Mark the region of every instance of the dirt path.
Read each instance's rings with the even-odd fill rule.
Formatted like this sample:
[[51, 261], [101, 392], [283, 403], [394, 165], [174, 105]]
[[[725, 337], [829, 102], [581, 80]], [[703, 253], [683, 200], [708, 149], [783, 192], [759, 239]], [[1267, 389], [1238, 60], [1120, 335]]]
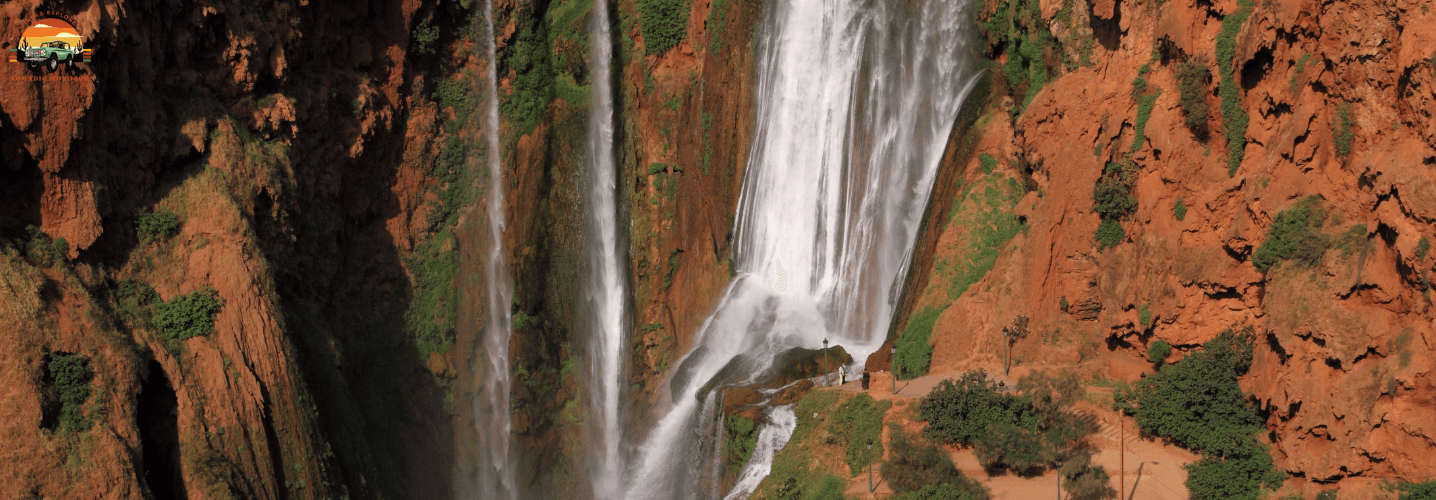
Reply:
[[[1096, 416], [1100, 430], [1088, 438], [1088, 443], [1097, 449], [1093, 462], [1104, 467], [1113, 478], [1112, 487], [1119, 490], [1119, 478], [1125, 485], [1126, 500], [1183, 500], [1187, 498], [1185, 485], [1186, 473], [1182, 466], [1198, 459], [1193, 453], [1137, 433], [1133, 419], [1125, 417], [1120, 419], [1125, 431], [1119, 428], [1117, 413], [1109, 409], [1111, 390], [1088, 386], [1089, 400], [1077, 404], [1077, 411]], [[1050, 471], [1036, 477], [1022, 477], [1011, 474], [991, 476], [980, 465], [972, 449], [948, 449], [954, 462], [963, 473], [980, 481], [991, 490], [993, 500], [1055, 498], [1057, 493], [1056, 474]], [[916, 400], [927, 395], [940, 381], [961, 376], [963, 372], [953, 371], [896, 382], [897, 393], [893, 394], [893, 379], [888, 372], [874, 372], [867, 394], [877, 399], [894, 401], [895, 405], [886, 420], [914, 430], [922, 426], [921, 422], [914, 421]], [[882, 481], [880, 471], [874, 471], [873, 480], [876, 490], [869, 494], [868, 475], [865, 471], [850, 481], [846, 494], [854, 498], [887, 498], [893, 494], [891, 487]], [[860, 380], [833, 386], [834, 390], [862, 392]], [[1026, 372], [1015, 369], [1009, 377], [995, 376], [1008, 387], [1014, 387], [1017, 378]], [[1121, 442], [1125, 442], [1125, 454], [1119, 451]], [[1124, 464], [1126, 473], [1119, 476], [1119, 470]]]

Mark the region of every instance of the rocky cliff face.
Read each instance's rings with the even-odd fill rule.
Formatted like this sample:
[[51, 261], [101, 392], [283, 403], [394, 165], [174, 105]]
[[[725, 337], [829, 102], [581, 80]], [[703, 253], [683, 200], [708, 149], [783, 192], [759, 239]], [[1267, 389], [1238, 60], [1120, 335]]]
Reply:
[[[0, 66], [7, 90], [0, 97], [0, 176], [4, 290], [0, 316], [6, 353], [0, 360], [4, 384], [4, 469], [0, 495], [9, 498], [116, 497], [269, 498], [438, 496], [447, 494], [452, 443], [443, 398], [453, 376], [442, 345], [416, 345], [417, 330], [404, 320], [424, 288], [416, 284], [415, 249], [453, 223], [431, 216], [446, 207], [429, 144], [442, 144], [441, 111], [414, 80], [442, 80], [468, 63], [459, 34], [465, 12], [421, 2], [200, 2], [181, 5], [152, 2], [17, 2], [0, 9], [0, 37], [15, 41], [41, 9], [68, 14], [97, 55], [93, 63], [62, 71], [66, 81], [11, 81], [37, 72], [17, 63]], [[149, 319], [155, 306], [141, 290], [152, 287], [163, 302], [209, 288], [221, 304], [210, 333], [181, 340], [163, 335]], [[94, 424], [85, 429], [54, 423], [60, 381], [47, 363], [72, 353], [86, 358], [93, 377], [76, 411]], [[136, 234], [139, 216], [162, 212], [176, 215], [179, 225], [154, 239]], [[422, 22], [441, 29], [426, 52], [412, 47], [411, 29]], [[63, 256], [40, 251], [63, 238]]]
[[[1256, 362], [1242, 386], [1259, 400], [1278, 465], [1300, 481], [1367, 485], [1378, 479], [1423, 480], [1436, 470], [1420, 459], [1436, 448], [1436, 403], [1430, 398], [1436, 342], [1429, 289], [1432, 181], [1436, 164], [1433, 74], [1436, 12], [1413, 2], [1080, 2], [1041, 2], [1040, 19], [1062, 48], [1048, 54], [1046, 84], [1012, 98], [1001, 92], [1015, 51], [997, 49], [995, 111], [978, 122], [971, 154], [950, 157], [962, 174], [952, 207], [939, 210], [932, 256], [903, 334], [931, 310], [932, 372], [998, 365], [1002, 356], [1002, 328], [1020, 314], [1031, 316], [1032, 333], [1013, 347], [1013, 356], [1022, 365], [1075, 365], [1100, 376], [1129, 380], [1149, 369], [1145, 347], [1159, 338], [1186, 352], [1225, 329], [1252, 326], [1258, 334]], [[1292, 259], [1268, 267], [1257, 254], [1283, 223], [1277, 215], [1316, 195], [1322, 216], [1305, 248], [1316, 252], [1308, 264]], [[1098, 186], [1122, 174], [1133, 200], [1108, 248], [1101, 241]], [[1198, 89], [1184, 104], [1182, 65], [1195, 64], [1212, 76], [1190, 79]], [[1019, 227], [1003, 238], [1003, 222], [987, 214], [1006, 212]], [[968, 280], [986, 250], [992, 250], [990, 267]], [[1191, 126], [1188, 117], [1200, 105], [1211, 118]], [[984, 17], [994, 16], [998, 5], [989, 1]]]

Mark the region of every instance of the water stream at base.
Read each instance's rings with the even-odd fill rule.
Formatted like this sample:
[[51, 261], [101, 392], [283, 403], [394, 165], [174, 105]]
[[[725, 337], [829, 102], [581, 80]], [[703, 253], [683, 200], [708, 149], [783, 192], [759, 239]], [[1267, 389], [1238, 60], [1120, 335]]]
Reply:
[[585, 389], [595, 424], [590, 431], [594, 444], [589, 447], [594, 498], [601, 500], [621, 499], [622, 462], [619, 450], [621, 431], [619, 419], [622, 355], [625, 338], [627, 290], [618, 232], [617, 179], [613, 146], [613, 102], [610, 68], [612, 58], [607, 1], [597, 0], [590, 21], [592, 55], [590, 73], [591, 87], [591, 107], [589, 111], [586, 182], [589, 187], [587, 198], [588, 233], [586, 239], [588, 262], [583, 285], [584, 295], [583, 314], [589, 340], [588, 361], [591, 384]]
[[483, 94], [487, 96], [483, 125], [485, 133], [488, 201], [485, 217], [488, 227], [484, 260], [485, 299], [481, 350], [477, 378], [477, 393], [471, 401], [477, 433], [477, 451], [484, 463], [477, 464], [477, 477], [456, 492], [456, 497], [488, 500], [517, 499], [516, 479], [512, 450], [508, 345], [512, 331], [510, 313], [511, 294], [502, 247], [502, 235], [504, 231], [504, 189], [500, 157], [498, 91], [491, 0], [484, 4], [483, 26], [488, 42], [488, 67]]
[[[757, 132], [745, 173], [735, 223], [734, 258], [737, 275], [695, 337], [694, 348], [681, 359], [670, 380], [672, 403], [641, 446], [627, 476], [625, 499], [717, 498], [721, 469], [710, 462], [721, 456], [721, 391], [712, 391], [699, 401], [699, 389], [733, 358], [744, 356], [754, 376], [771, 366], [773, 357], [791, 347], [819, 348], [825, 338], [844, 347], [861, 361], [883, 342], [899, 290], [899, 281], [918, 228], [954, 116], [975, 79], [966, 43], [970, 33], [969, 0], [920, 0], [909, 2], [877, 2], [857, 0], [794, 0], [767, 4], [758, 49]], [[771, 414], [758, 432], [785, 442], [792, 430]], [[765, 474], [772, 459], [747, 466]]]

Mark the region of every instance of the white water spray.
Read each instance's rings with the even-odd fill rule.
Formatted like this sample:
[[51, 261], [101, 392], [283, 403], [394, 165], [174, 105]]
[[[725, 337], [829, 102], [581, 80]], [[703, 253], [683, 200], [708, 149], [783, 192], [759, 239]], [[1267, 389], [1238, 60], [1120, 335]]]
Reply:
[[589, 345], [590, 382], [587, 392], [594, 423], [591, 451], [594, 497], [600, 500], [621, 499], [622, 464], [619, 447], [621, 436], [619, 417], [620, 380], [626, 321], [625, 317], [627, 292], [618, 239], [617, 180], [613, 147], [613, 96], [611, 90], [610, 64], [612, 56], [606, 0], [596, 0], [590, 21], [592, 52], [590, 78], [592, 83], [588, 129], [587, 212], [588, 225], [587, 250], [589, 261], [584, 286]]
[[484, 4], [484, 32], [488, 41], [487, 104], [484, 126], [487, 144], [488, 192], [487, 220], [488, 224], [487, 253], [484, 260], [486, 299], [480, 372], [477, 376], [478, 393], [472, 402], [477, 430], [477, 450], [484, 463], [477, 464], [477, 475], [473, 483], [456, 492], [457, 497], [488, 500], [517, 499], [517, 492], [513, 457], [511, 452], [512, 436], [509, 395], [510, 388], [508, 350], [511, 333], [510, 303], [511, 291], [503, 255], [502, 237], [504, 230], [504, 191], [500, 158], [498, 90], [491, 1]]
[[735, 357], [745, 357], [752, 376], [771, 366], [773, 357], [791, 347], [819, 348], [826, 337], [862, 360], [882, 343], [897, 299], [901, 269], [914, 241], [945, 143], [960, 104], [974, 82], [966, 48], [968, 0], [921, 0], [913, 2], [876, 2], [852, 0], [795, 0], [768, 3], [758, 53], [757, 134], [746, 170], [735, 225], [735, 261], [738, 274], [715, 311], [697, 333], [694, 349], [683, 357], [671, 380], [674, 402], [640, 449], [628, 482], [627, 499], [695, 498], [701, 496], [690, 485], [702, 482], [703, 446], [716, 440], [703, 434], [702, 407], [711, 406], [716, 390], [699, 402], [699, 389]]

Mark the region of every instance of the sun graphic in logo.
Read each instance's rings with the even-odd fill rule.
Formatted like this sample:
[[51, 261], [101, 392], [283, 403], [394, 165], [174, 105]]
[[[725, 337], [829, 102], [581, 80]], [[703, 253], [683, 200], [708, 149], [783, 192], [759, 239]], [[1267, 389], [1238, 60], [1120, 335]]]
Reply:
[[777, 264], [777, 277], [773, 283], [773, 287], [780, 293], [785, 293], [788, 289], [789, 276], [788, 272], [781, 262], [780, 260]]
[[44, 67], [50, 71], [58, 71], [62, 65], [68, 68], [74, 68], [76, 63], [91, 62], [92, 50], [84, 48], [84, 39], [70, 23], [58, 18], [43, 18], [25, 30], [15, 48], [11, 49], [12, 55], [9, 62], [25, 62], [32, 68]]

